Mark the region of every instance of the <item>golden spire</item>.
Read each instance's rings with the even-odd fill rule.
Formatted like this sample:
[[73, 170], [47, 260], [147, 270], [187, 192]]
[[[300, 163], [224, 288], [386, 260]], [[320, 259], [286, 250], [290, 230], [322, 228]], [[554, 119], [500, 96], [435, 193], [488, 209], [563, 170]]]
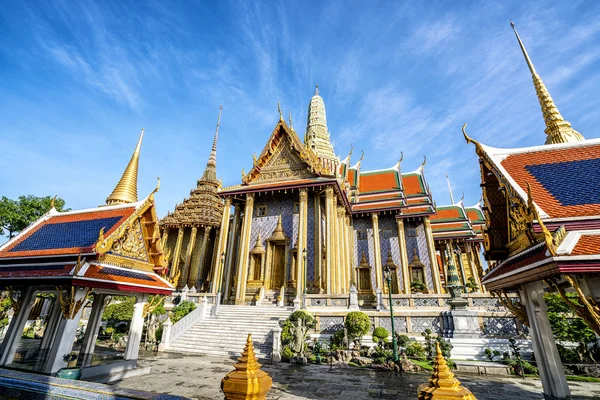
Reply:
[[138, 201], [137, 192], [137, 188], [138, 168], [140, 151], [145, 129], [143, 127], [134, 152], [121, 178], [115, 188], [106, 200], [106, 204], [109, 205], [127, 203], [132, 203]]
[[198, 183], [200, 184], [201, 181], [210, 181], [217, 182], [216, 173], [216, 155], [218, 136], [220, 124], [220, 121], [222, 113], [222, 105], [220, 105], [218, 119], [215, 132], [212, 148], [207, 164], [206, 168], [201, 179]]
[[570, 123], [563, 118], [555, 104], [540, 76], [537, 73], [522, 41], [517, 31], [514, 23], [511, 20], [510, 22], [526, 61], [532, 75], [534, 85], [536, 92], [542, 111], [546, 126], [545, 132], [547, 136], [545, 144], [549, 144], [573, 142], [584, 140], [584, 137], [578, 132], [572, 128]]
[[429, 383], [425, 383], [419, 386], [418, 391], [418, 400], [426, 400], [424, 399], [432, 400], [441, 399], [448, 400], [454, 399], [469, 400], [477, 400], [472, 392], [462, 386], [459, 380], [455, 378], [448, 365], [441, 351], [439, 342], [436, 342], [436, 356], [433, 365], [433, 371]]

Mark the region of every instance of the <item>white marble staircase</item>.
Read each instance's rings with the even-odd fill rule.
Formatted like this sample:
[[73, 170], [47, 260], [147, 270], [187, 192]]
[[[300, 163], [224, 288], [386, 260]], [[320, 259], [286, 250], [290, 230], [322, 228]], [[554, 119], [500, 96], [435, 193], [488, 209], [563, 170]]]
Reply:
[[219, 313], [216, 317], [208, 316], [194, 325], [169, 345], [168, 352], [189, 353], [216, 356], [239, 356], [244, 348], [248, 333], [253, 333], [254, 347], [258, 357], [264, 359], [270, 359], [272, 350], [272, 330], [278, 326], [280, 320], [284, 320], [292, 313], [292, 308], [221, 305]]

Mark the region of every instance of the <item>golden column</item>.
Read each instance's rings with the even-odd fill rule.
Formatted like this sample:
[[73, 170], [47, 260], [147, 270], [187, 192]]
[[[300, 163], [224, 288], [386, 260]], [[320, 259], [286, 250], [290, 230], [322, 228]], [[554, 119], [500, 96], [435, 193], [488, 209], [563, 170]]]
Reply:
[[347, 260], [346, 241], [345, 206], [339, 206], [338, 209], [339, 243], [338, 249], [340, 262], [339, 268], [341, 289], [339, 293], [347, 293]]
[[315, 194], [314, 199], [314, 250], [313, 267], [314, 271], [313, 278], [313, 285], [317, 290], [318, 294], [322, 288], [321, 279], [322, 274], [321, 270], [322, 266], [322, 247], [321, 224], [320, 196]]
[[233, 269], [236, 259], [234, 252], [235, 244], [237, 237], [236, 235], [238, 228], [240, 216], [241, 208], [239, 204], [236, 204], [234, 208], [234, 213], [233, 222], [230, 235], [229, 234], [228, 242], [226, 250], [227, 258], [226, 256], [225, 286], [224, 297], [229, 298], [231, 294], [231, 277]]
[[409, 263], [408, 259], [404, 226], [404, 222], [403, 219], [396, 219], [398, 232], [398, 239], [401, 258], [401, 263], [403, 283], [403, 291], [406, 295], [411, 293], [410, 282]]
[[434, 289], [435, 293], [439, 294], [443, 293], [442, 291], [439, 270], [437, 263], [433, 238], [429, 217], [425, 215], [424, 220], [425, 232], [431, 268], [432, 277], [434, 285]]
[[[192, 269], [190, 271], [190, 275], [188, 279], [188, 286], [193, 286], [197, 285], [199, 277], [201, 277], [207, 263], [205, 261], [207, 244], [212, 227], [208, 226], [205, 226], [203, 232], [201, 244], [200, 249], [200, 253], [198, 258], [198, 262], [196, 265], [192, 265]], [[194, 236], [197, 234], [193, 231]]]
[[475, 263], [474, 256], [475, 256], [474, 249], [475, 248], [470, 242], [466, 242], [466, 253], [468, 261], [472, 276], [474, 277], [475, 281], [480, 288], [482, 288], [482, 292], [484, 290], [481, 284], [481, 283], [477, 267]]
[[333, 194], [333, 188], [329, 185], [325, 190], [326, 197], [325, 202], [326, 224], [325, 238], [326, 248], [326, 294], [333, 294], [333, 282], [332, 278], [333, 262], [333, 229], [333, 203], [334, 199]]
[[306, 249], [307, 243], [307, 206], [308, 194], [306, 188], [302, 188], [299, 195], [300, 199], [299, 209], [298, 232], [297, 254], [296, 267], [296, 294], [299, 298], [305, 289], [306, 279], [306, 275], [304, 259], [304, 249]]
[[[174, 254], [171, 260], [171, 278], [177, 278], [180, 272], [179, 269], [179, 258], [181, 250], [184, 233], [183, 227], [178, 228], [178, 235], [176, 243], [175, 250]], [[177, 283], [178, 279], [173, 283], [177, 286], [178, 282]]]
[[[190, 288], [195, 285], [193, 283], [189, 283], [193, 281], [193, 275], [191, 270], [190, 272], [190, 264], [192, 253], [195, 247], [195, 244], [197, 232], [197, 227], [192, 227], [187, 249], [186, 254], [184, 265], [184, 273], [182, 277], [184, 282], [186, 282], [186, 285]], [[196, 273], [197, 271], [197, 265], [196, 267]]]
[[222, 274], [222, 268], [221, 255], [225, 249], [225, 244], [228, 236], [231, 202], [231, 198], [225, 198], [221, 226], [216, 248], [215, 247], [216, 254], [213, 258], [214, 264], [212, 269], [214, 272], [212, 276], [211, 291], [214, 295], [221, 289], [220, 285]]
[[247, 276], [248, 268], [247, 269], [251, 230], [254, 202], [254, 194], [247, 194], [241, 233], [240, 238], [239, 256], [237, 266], [237, 283], [235, 303], [237, 305], [241, 305], [245, 304], [245, 297]]
[[346, 239], [347, 251], [348, 263], [347, 267], [348, 279], [348, 289], [353, 283], [356, 287], [357, 281], [355, 274], [355, 269], [356, 263], [354, 257], [354, 240], [353, 242], [354, 233], [351, 221], [351, 216], [346, 214]]
[[171, 230], [167, 227], [165, 227], [161, 240], [160, 244], [162, 249], [166, 249], [167, 248], [166, 246], [169, 234], [169, 230]]
[[372, 218], [372, 222], [373, 234], [375, 259], [372, 263], [376, 273], [376, 287], [384, 291], [383, 281], [382, 276], [382, 270], [381, 261], [382, 263], [379, 232], [378, 217], [378, 213], [376, 212], [371, 213]]

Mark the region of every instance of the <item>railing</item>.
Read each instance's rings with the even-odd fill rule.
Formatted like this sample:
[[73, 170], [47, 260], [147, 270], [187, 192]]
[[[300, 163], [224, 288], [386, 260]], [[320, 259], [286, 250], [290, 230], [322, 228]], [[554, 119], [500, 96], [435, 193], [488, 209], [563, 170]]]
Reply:
[[207, 297], [202, 297], [199, 306], [180, 320], [173, 324], [169, 317], [163, 324], [163, 331], [161, 341], [158, 350], [160, 351], [164, 351], [169, 349], [171, 343], [175, 342], [177, 339], [198, 322], [204, 319], [210, 308]]

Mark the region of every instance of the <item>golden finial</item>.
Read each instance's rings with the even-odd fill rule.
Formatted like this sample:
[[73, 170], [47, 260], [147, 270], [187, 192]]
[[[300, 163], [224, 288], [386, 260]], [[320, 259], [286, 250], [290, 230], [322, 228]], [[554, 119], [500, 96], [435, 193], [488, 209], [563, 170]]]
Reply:
[[514, 23], [510, 21], [511, 26], [515, 34], [531, 74], [538, 99], [540, 104], [546, 127], [545, 132], [547, 136], [545, 144], [551, 144], [573, 142], [584, 140], [584, 137], [578, 132], [572, 128], [570, 123], [563, 118], [553, 100], [541, 78], [537, 73], [533, 64], [519, 35], [517, 31]]
[[351, 145], [351, 148], [349, 153], [348, 156], [349, 157], [352, 155], [353, 151], [353, 145]]
[[223, 392], [226, 400], [238, 400], [243, 399], [264, 400], [272, 385], [272, 378], [265, 372], [260, 369], [261, 365], [258, 361], [253, 345], [252, 338], [252, 334], [249, 334], [246, 343], [245, 348], [240, 358], [238, 358], [238, 363], [234, 365], [235, 370], [229, 373], [222, 379], [221, 386]]
[[104, 241], [105, 237], [104, 238], [104, 233], [105, 227], [102, 227], [99, 232], [99, 234], [97, 243], [100, 243]]
[[459, 202], [463, 202], [464, 200], [464, 192], [462, 192], [461, 199], [460, 198]]
[[365, 151], [361, 150], [361, 156], [359, 160], [357, 161], [360, 162], [364, 159], [364, 152]]
[[404, 155], [402, 151], [401, 152], [401, 156], [399, 160], [399, 164], [400, 163], [403, 161]]
[[421, 167], [425, 167], [427, 160], [425, 155], [423, 155], [424, 159], [421, 165]]
[[246, 174], [245, 173], [245, 169], [242, 169], [241, 173], [242, 177], [242, 180], [244, 178]]
[[55, 209], [55, 201], [57, 197], [57, 195], [55, 195], [51, 200], [50, 209], [52, 209], [50, 210]]
[[464, 388], [451, 371], [442, 353], [439, 342], [436, 342], [436, 356], [433, 365], [433, 371], [428, 383], [421, 384], [418, 389], [418, 399], [421, 400], [449, 400], [453, 399], [470, 400], [476, 400], [476, 397], [468, 389]]
[[294, 131], [292, 117], [292, 112], [290, 109], [289, 116], [289, 120], [290, 128], [293, 132]]
[[278, 101], [278, 107], [279, 117], [279, 121], [282, 122], [284, 121], [282, 114], [281, 106], [280, 105], [280, 101]]
[[107, 205], [126, 203], [132, 203], [138, 201], [137, 192], [137, 186], [138, 170], [140, 151], [145, 130], [143, 127], [134, 152], [120, 180], [111, 194], [106, 200]]
[[253, 153], [253, 165], [257, 165], [258, 161], [256, 157], [256, 153]]

